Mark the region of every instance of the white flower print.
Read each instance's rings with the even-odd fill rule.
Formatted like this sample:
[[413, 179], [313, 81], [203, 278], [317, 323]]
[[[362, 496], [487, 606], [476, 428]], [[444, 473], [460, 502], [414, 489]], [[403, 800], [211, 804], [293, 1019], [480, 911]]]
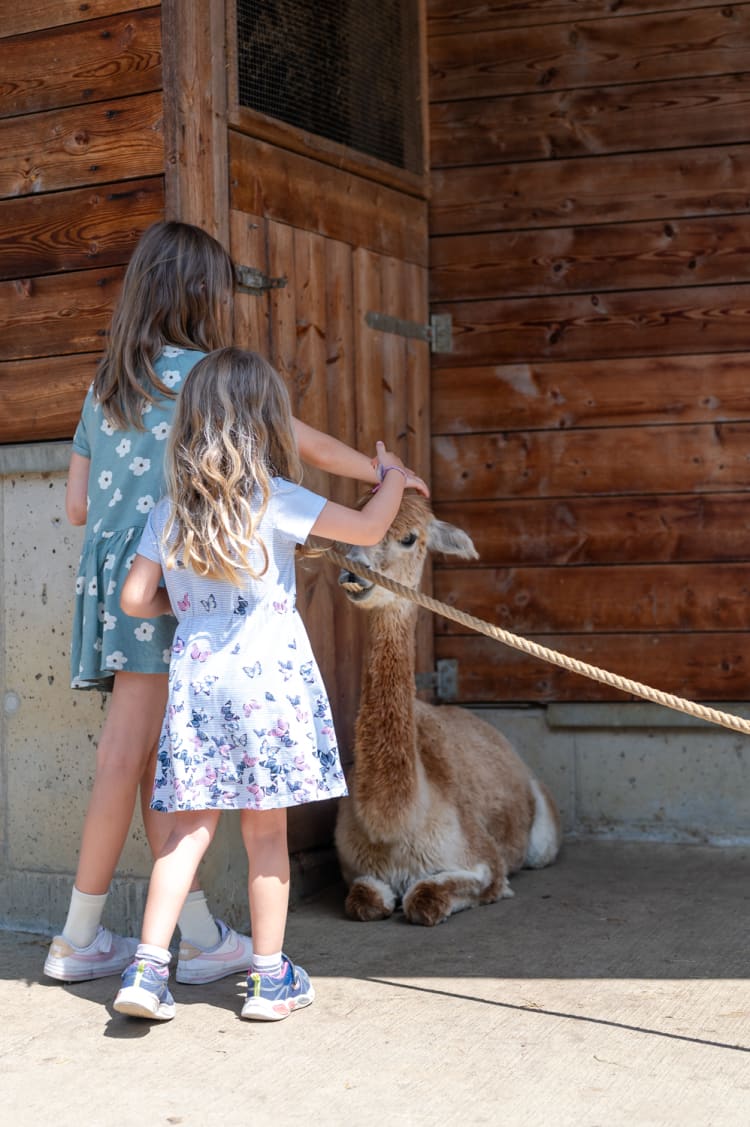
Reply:
[[105, 611], [102, 621], [103, 623], [103, 630], [105, 631], [114, 629], [118, 619], [110, 613]]
[[162, 355], [166, 358], [174, 358], [183, 354], [184, 350], [178, 347], [166, 345], [162, 350]]
[[96, 652], [101, 652], [102, 648], [102, 642], [100, 638], [97, 638], [94, 643], [94, 648]]
[[113, 530], [109, 530], [107, 531], [103, 531], [102, 534], [102, 539], [107, 539], [111, 538], [114, 534]]
[[82, 594], [84, 590], [85, 584], [85, 576], [78, 576], [76, 579], [75, 588], [76, 594]]
[[128, 543], [132, 540], [135, 533], [135, 530], [132, 528], [128, 528], [125, 538], [125, 542]]
[[122, 494], [119, 488], [116, 488], [109, 503], [109, 507], [114, 507], [118, 502], [122, 500]]
[[143, 622], [134, 630], [135, 637], [139, 641], [149, 642], [153, 636], [155, 628], [151, 623]]
[[119, 650], [107, 655], [106, 660], [106, 668], [116, 670], [122, 670], [127, 662], [127, 658], [123, 652]]
[[180, 374], [179, 370], [165, 370], [161, 375], [162, 382], [168, 387], [171, 388], [180, 381]]
[[169, 431], [169, 425], [163, 421], [156, 426], [151, 428], [151, 432], [157, 441], [163, 441], [168, 437]]
[[98, 588], [97, 577], [95, 576], [89, 581], [88, 588], [88, 594], [91, 596], [97, 596], [98, 592]]
[[99, 487], [103, 490], [108, 489], [112, 483], [112, 472], [104, 469], [100, 474], [98, 480]]
[[116, 592], [117, 586], [116, 582], [113, 578], [109, 583], [107, 589], [107, 595], [111, 596]]
[[114, 428], [110, 422], [104, 417], [101, 424], [101, 429], [104, 434], [111, 436], [114, 434]]
[[155, 504], [154, 499], [151, 495], [146, 495], [139, 498], [136, 504], [136, 509], [142, 513], [149, 513]]
[[138, 456], [129, 465], [130, 471], [136, 476], [141, 476], [150, 469], [151, 463], [150, 459]]
[[127, 455], [131, 449], [131, 440], [127, 438], [122, 438], [120, 442], [116, 448], [116, 452], [121, 458]]
[[153, 408], [152, 404], [146, 401], [141, 408], [141, 412], [142, 416], [147, 414], [151, 412]]
[[93, 527], [93, 533], [95, 534], [99, 532], [103, 519], [104, 518], [100, 518], [95, 524]]
[[114, 566], [115, 561], [115, 557], [114, 553], [108, 553], [105, 558], [103, 565], [103, 570], [111, 570]]
[[169, 665], [171, 658], [171, 647], [162, 650], [162, 659], [165, 665]]
[[132, 553], [126, 560], [125, 563], [125, 567], [128, 571], [131, 569], [136, 553]]
[[103, 622], [105, 617], [106, 611], [104, 603], [100, 602], [97, 607], [97, 613], [99, 621]]

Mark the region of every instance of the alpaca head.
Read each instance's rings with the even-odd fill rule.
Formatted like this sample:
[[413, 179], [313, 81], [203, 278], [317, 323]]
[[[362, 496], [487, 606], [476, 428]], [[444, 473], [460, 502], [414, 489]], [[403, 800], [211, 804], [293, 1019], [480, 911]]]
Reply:
[[[386, 535], [380, 543], [370, 548], [352, 547], [346, 553], [353, 562], [384, 574], [404, 585], [416, 589], [420, 582], [427, 554], [431, 552], [452, 555], [467, 559], [479, 558], [470, 537], [459, 528], [435, 518], [426, 500], [416, 493], [404, 494], [400, 509]], [[398, 601], [398, 597], [382, 587], [356, 576], [351, 572], [342, 569], [338, 579], [350, 600], [367, 609], [376, 609]]]

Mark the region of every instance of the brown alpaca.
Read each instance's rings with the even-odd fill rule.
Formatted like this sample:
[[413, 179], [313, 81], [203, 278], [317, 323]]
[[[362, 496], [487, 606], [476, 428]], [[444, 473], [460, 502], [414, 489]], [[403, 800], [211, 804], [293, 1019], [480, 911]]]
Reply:
[[[356, 726], [353, 776], [349, 780], [350, 797], [340, 802], [336, 830], [336, 845], [348, 893], [345, 906], [349, 917], [365, 921], [386, 918], [400, 903], [409, 922], [433, 926], [460, 910], [512, 896], [507, 876], [522, 867], [540, 867], [553, 863], [560, 849], [560, 817], [550, 793], [536, 780], [501, 733], [466, 709], [425, 704], [414, 695], [414, 646], [417, 605], [344, 571], [339, 578], [351, 601], [369, 612], [369, 645], [365, 659], [360, 706]], [[418, 586], [428, 551], [477, 559], [473, 541], [460, 529], [435, 519], [425, 500], [409, 493], [385, 539], [373, 549], [351, 549], [350, 558], [413, 588]]]

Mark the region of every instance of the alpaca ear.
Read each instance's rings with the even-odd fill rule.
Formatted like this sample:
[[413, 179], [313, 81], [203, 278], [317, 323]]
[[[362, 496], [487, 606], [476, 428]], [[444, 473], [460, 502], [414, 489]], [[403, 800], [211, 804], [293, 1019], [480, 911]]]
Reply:
[[467, 559], [475, 559], [480, 558], [470, 537], [464, 531], [448, 523], [435, 519], [429, 524], [427, 539], [427, 547], [433, 551], [448, 555], [452, 555]]

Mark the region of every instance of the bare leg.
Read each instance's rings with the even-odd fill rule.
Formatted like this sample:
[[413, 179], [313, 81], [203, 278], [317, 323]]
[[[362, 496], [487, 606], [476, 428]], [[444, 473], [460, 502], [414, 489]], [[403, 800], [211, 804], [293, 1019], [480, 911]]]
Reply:
[[[135, 806], [137, 791], [155, 751], [167, 700], [167, 675], [118, 672], [115, 676], [111, 702], [97, 750], [96, 773], [85, 821], [75, 885], [79, 891], [91, 894], [107, 893], [127, 836]], [[151, 814], [146, 828], [153, 849], [152, 836], [161, 845], [168, 831], [168, 822], [156, 824], [154, 818], [169, 819], [167, 815]]]
[[201, 810], [173, 815], [173, 827], [154, 865], [150, 883], [141, 937], [143, 943], [168, 949], [183, 904], [201, 860], [215, 833], [220, 814], [219, 810]]
[[287, 842], [287, 811], [283, 808], [264, 811], [242, 811], [241, 820], [242, 834], [248, 857], [248, 888], [254, 952], [261, 956], [275, 954], [283, 949], [289, 898], [290, 866]]

